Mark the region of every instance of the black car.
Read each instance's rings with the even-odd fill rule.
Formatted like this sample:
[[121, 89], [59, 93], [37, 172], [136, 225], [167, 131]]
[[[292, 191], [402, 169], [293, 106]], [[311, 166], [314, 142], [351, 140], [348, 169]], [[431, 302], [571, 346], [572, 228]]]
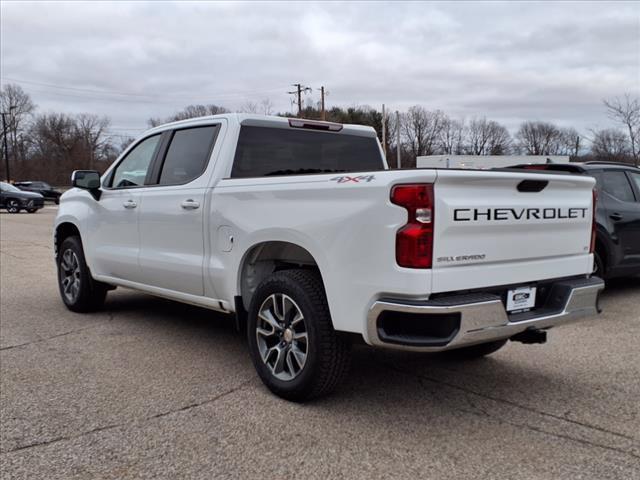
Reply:
[[606, 162], [584, 162], [586, 163], [518, 165], [514, 168], [566, 172], [592, 176], [596, 179], [597, 197], [596, 221], [597, 225], [595, 257], [595, 271], [597, 275], [606, 279], [640, 274], [640, 168], [625, 164]]
[[59, 199], [62, 193], [54, 189], [48, 183], [40, 181], [23, 181], [21, 182], [14, 182], [14, 185], [23, 191], [27, 191], [39, 193], [46, 199], [44, 200], [50, 200], [55, 202], [55, 204], [59, 204]]
[[30, 213], [35, 213], [36, 211], [44, 206], [44, 197], [38, 193], [23, 191], [10, 184], [4, 182], [0, 182], [0, 208], [5, 208], [10, 213], [18, 213], [23, 209]]

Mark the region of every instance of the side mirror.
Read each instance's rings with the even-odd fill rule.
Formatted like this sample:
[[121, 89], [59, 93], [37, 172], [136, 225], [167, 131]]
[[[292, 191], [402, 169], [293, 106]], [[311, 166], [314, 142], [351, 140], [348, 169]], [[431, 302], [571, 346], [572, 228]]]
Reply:
[[71, 180], [72, 186], [78, 188], [88, 190], [96, 200], [99, 200], [101, 192], [100, 189], [100, 175], [97, 171], [87, 170], [77, 170], [72, 173]]

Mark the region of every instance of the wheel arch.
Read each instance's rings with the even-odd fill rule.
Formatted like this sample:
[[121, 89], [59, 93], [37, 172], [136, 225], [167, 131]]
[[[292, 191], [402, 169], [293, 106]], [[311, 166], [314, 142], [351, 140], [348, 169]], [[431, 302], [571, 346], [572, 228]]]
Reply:
[[18, 202], [18, 206], [22, 209], [22, 201], [17, 197], [7, 197], [4, 202], [5, 208], [7, 208], [9, 204], [9, 202], [15, 201]]
[[60, 249], [62, 242], [67, 238], [71, 236], [79, 236], [82, 244], [82, 240], [79, 228], [73, 223], [68, 221], [64, 221], [57, 225], [55, 230], [54, 241], [54, 251], [56, 258]]
[[239, 298], [236, 304], [248, 311], [251, 299], [258, 285], [273, 272], [295, 268], [302, 268], [316, 270], [319, 274], [324, 288], [324, 278], [319, 264], [316, 259], [308, 249], [293, 242], [277, 240], [262, 241], [253, 245], [245, 252], [239, 266], [237, 277], [237, 290]]

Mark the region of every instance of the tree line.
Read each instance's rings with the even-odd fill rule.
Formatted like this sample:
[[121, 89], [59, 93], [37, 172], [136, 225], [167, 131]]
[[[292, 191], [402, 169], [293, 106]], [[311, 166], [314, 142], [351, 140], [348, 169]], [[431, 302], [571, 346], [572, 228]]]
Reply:
[[[573, 160], [602, 160], [639, 164], [640, 138], [640, 100], [629, 95], [604, 101], [604, 111], [620, 127], [594, 130], [581, 134], [573, 128], [562, 127], [547, 121], [523, 121], [512, 135], [503, 124], [483, 116], [467, 119], [451, 117], [441, 110], [429, 110], [417, 104], [400, 113], [398, 122], [394, 113], [384, 117], [381, 111], [367, 106], [333, 107], [325, 112], [325, 120], [341, 123], [352, 123], [372, 126], [382, 139], [383, 121], [386, 132], [386, 152], [390, 165], [394, 165], [399, 148], [403, 168], [414, 167], [416, 156], [444, 154], [495, 155], [517, 154], [534, 155], [568, 155]], [[93, 113], [71, 114], [56, 112], [40, 113], [30, 96], [18, 85], [6, 84], [0, 91], [0, 111], [5, 112], [6, 138], [9, 154], [11, 180], [41, 180], [58, 185], [68, 185], [70, 171], [77, 169], [92, 169], [104, 171], [133, 139], [110, 133], [110, 118]], [[223, 106], [209, 104], [205, 105], [190, 105], [166, 118], [150, 118], [147, 126], [152, 127], [168, 122], [232, 111]], [[274, 115], [272, 102], [267, 99], [259, 103], [247, 102], [238, 111]], [[320, 119], [322, 115], [319, 105], [306, 105], [301, 114], [303, 118]], [[0, 179], [7, 179], [3, 145], [0, 141]], [[298, 116], [285, 111], [280, 116], [293, 117]], [[4, 141], [4, 129], [0, 140]]]

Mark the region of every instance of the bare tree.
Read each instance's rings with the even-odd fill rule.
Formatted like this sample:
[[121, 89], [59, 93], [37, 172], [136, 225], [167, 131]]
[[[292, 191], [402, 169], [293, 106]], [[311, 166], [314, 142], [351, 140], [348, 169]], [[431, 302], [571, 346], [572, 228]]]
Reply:
[[164, 123], [178, 121], [193, 118], [212, 115], [220, 114], [229, 112], [229, 110], [224, 107], [213, 104], [204, 105], [200, 104], [195, 105], [189, 105], [182, 110], [172, 115], [164, 120], [157, 118], [151, 118], [147, 121], [150, 127], [155, 127]]
[[91, 114], [78, 114], [75, 119], [75, 125], [76, 131], [88, 157], [88, 169], [94, 169], [96, 160], [102, 160], [101, 153], [107, 157], [111, 156], [111, 150], [105, 149], [109, 143], [104, 134], [110, 124], [110, 120], [106, 117], [101, 117]]
[[567, 155], [577, 157], [580, 152], [580, 134], [574, 128], [570, 127], [568, 128], [560, 128], [559, 131], [560, 136], [554, 153], [560, 155]]
[[438, 110], [434, 111], [429, 111], [420, 106], [412, 106], [401, 117], [401, 123], [400, 127], [406, 143], [407, 148], [414, 157], [425, 155], [431, 155], [435, 153], [445, 117], [442, 111]]
[[32, 171], [46, 172], [48, 170], [53, 171], [57, 175], [43, 176], [47, 180], [60, 184], [68, 179], [67, 175], [75, 168], [86, 168], [86, 165], [81, 165], [76, 161], [77, 153], [82, 147], [77, 131], [74, 119], [69, 115], [58, 113], [50, 113], [37, 116], [30, 130], [29, 135], [32, 145], [29, 166], [24, 173], [28, 174]]
[[628, 137], [624, 132], [614, 129], [605, 129], [593, 132], [593, 138], [592, 142], [591, 153], [599, 159], [610, 161], [624, 161], [632, 157]]
[[[26, 157], [26, 129], [31, 116], [35, 110], [35, 106], [30, 97], [19, 85], [13, 84], [6, 84], [0, 91], [0, 111], [4, 112], [7, 131], [7, 141], [12, 162], [22, 162]], [[1, 167], [4, 168], [5, 164], [4, 159], [5, 154], [4, 149], [0, 148]], [[2, 145], [4, 132], [0, 129], [0, 145]]]
[[267, 115], [273, 115], [274, 111], [274, 106], [270, 99], [269, 98], [265, 98], [260, 102], [261, 112], [262, 114]]
[[444, 154], [455, 155], [463, 153], [463, 147], [465, 132], [465, 127], [464, 120], [456, 120], [445, 116], [443, 120], [439, 141], [439, 150]]
[[623, 99], [618, 97], [612, 99], [603, 101], [610, 118], [624, 125], [628, 132], [631, 154], [634, 160], [635, 166], [640, 166], [640, 100], [631, 96], [630, 94], [625, 94]]
[[552, 123], [537, 121], [527, 121], [522, 123], [516, 135], [520, 149], [527, 155], [555, 155], [559, 150], [562, 143], [562, 133], [560, 129]]
[[505, 127], [494, 121], [490, 121], [484, 117], [479, 119], [475, 118], [470, 121], [467, 130], [467, 142], [465, 150], [470, 154], [475, 155], [501, 155], [509, 153], [511, 144], [511, 137], [508, 131]]
[[248, 100], [243, 103], [243, 104], [238, 111], [238, 112], [243, 113], [254, 113], [254, 114], [258, 112], [258, 104], [255, 102]]
[[13, 133], [14, 138], [20, 130], [24, 127], [24, 123], [28, 116], [34, 112], [35, 106], [30, 97], [19, 85], [11, 84], [6, 84], [0, 92], [0, 110], [7, 113], [6, 119], [7, 123], [7, 129]]

